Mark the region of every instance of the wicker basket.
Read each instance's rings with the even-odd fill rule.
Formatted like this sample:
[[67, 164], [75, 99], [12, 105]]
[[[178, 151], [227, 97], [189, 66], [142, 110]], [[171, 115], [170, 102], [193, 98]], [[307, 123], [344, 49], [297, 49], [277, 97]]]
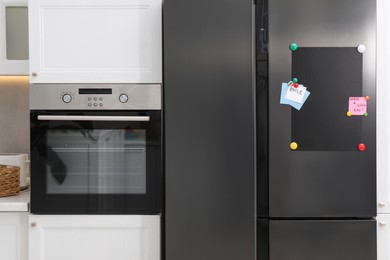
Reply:
[[16, 166], [12, 166], [2, 165], [0, 163], [0, 197], [9, 196], [13, 195], [18, 194], [18, 193], [20, 189], [20, 167]]

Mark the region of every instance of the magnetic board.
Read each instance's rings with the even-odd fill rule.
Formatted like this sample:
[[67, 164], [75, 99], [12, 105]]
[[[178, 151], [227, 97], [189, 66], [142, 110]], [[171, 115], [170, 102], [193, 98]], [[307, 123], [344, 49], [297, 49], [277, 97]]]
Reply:
[[299, 143], [297, 151], [357, 151], [357, 145], [362, 142], [362, 124], [363, 116], [347, 116], [349, 97], [362, 97], [362, 77], [363, 55], [357, 51], [356, 47], [333, 47], [331, 48], [301, 47], [297, 50], [292, 52], [292, 78], [296, 78], [311, 92], [310, 96], [305, 103], [300, 111], [292, 109], [291, 116], [291, 141]]

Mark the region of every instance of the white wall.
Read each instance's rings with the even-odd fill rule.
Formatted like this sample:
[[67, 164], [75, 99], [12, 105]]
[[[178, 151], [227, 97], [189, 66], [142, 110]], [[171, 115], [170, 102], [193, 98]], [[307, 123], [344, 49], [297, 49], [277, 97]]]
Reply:
[[29, 100], [28, 77], [18, 76], [0, 76], [0, 153], [29, 153]]

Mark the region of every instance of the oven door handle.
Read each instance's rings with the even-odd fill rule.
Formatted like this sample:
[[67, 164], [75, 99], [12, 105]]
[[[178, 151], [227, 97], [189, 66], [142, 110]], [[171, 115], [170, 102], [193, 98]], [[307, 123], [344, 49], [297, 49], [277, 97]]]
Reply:
[[148, 116], [77, 116], [69, 115], [71, 116], [65, 115], [38, 115], [38, 120], [43, 121], [129, 121], [133, 122], [142, 121], [150, 121], [150, 117]]

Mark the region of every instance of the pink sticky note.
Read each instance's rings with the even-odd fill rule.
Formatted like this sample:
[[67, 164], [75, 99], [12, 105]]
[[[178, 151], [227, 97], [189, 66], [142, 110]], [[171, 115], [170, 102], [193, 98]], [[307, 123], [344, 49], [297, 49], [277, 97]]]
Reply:
[[351, 115], [364, 115], [367, 111], [367, 101], [365, 97], [349, 97], [349, 107], [348, 111], [351, 112]]

